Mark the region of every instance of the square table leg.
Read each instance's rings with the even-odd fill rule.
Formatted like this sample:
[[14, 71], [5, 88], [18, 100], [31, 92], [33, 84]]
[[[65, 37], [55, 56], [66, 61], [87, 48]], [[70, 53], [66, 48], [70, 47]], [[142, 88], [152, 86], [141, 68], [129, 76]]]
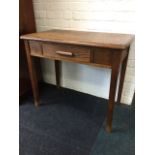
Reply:
[[[123, 61], [122, 64], [120, 77], [120, 81], [118, 93], [117, 103], [120, 104], [121, 102], [121, 97], [123, 89], [123, 87], [125, 76], [127, 63], [128, 57], [128, 53], [127, 55]], [[128, 50], [129, 52], [129, 49]]]
[[56, 78], [56, 82], [57, 88], [60, 88], [61, 84], [60, 78], [61, 76], [61, 61], [57, 60], [54, 60], [55, 64], [55, 68]]
[[24, 42], [26, 50], [26, 54], [27, 58], [29, 71], [31, 82], [32, 88], [34, 99], [35, 106], [38, 107], [39, 105], [39, 93], [38, 84], [37, 75], [35, 67], [32, 56], [30, 54], [30, 49], [29, 44], [27, 40], [24, 41]]
[[115, 101], [116, 91], [117, 84], [118, 78], [120, 67], [120, 56], [118, 55], [116, 55], [112, 65], [112, 71], [111, 75], [110, 90], [109, 96], [108, 107], [108, 111], [107, 115], [106, 130], [107, 132], [111, 132], [112, 130], [112, 124], [113, 114]]

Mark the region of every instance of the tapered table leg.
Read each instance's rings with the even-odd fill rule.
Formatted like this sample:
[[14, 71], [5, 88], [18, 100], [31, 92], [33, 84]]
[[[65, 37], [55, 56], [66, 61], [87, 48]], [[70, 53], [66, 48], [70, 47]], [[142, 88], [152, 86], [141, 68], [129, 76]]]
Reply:
[[124, 60], [123, 59], [122, 65], [120, 77], [120, 81], [118, 93], [117, 103], [120, 104], [121, 102], [121, 98], [123, 87], [125, 77], [127, 62], [128, 58], [128, 54]]
[[55, 68], [56, 78], [56, 82], [57, 88], [60, 88], [61, 83], [60, 82], [61, 71], [60, 73], [61, 62], [59, 60], [55, 60]]
[[32, 88], [34, 99], [35, 106], [38, 107], [39, 105], [39, 92], [38, 85], [37, 74], [35, 69], [35, 65], [34, 64], [33, 59], [30, 54], [30, 50], [28, 41], [25, 40], [24, 42], [26, 50], [26, 54], [27, 58], [29, 71], [31, 82]]
[[115, 100], [116, 91], [117, 83], [118, 75], [119, 73], [120, 63], [119, 59], [115, 59], [118, 61], [114, 61], [113, 65], [112, 66], [111, 80], [110, 87], [110, 91], [108, 105], [108, 111], [107, 115], [106, 130], [107, 132], [111, 132], [112, 130], [112, 123], [113, 115]]

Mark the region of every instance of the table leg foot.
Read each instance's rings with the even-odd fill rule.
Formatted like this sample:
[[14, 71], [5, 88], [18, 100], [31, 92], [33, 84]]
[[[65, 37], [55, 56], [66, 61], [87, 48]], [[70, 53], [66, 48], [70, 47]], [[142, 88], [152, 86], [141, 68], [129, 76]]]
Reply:
[[112, 131], [112, 127], [108, 126], [106, 126], [105, 130], [107, 131], [105, 132], [111, 133]]
[[34, 101], [35, 107], [39, 107], [39, 102], [40, 101], [36, 100]]

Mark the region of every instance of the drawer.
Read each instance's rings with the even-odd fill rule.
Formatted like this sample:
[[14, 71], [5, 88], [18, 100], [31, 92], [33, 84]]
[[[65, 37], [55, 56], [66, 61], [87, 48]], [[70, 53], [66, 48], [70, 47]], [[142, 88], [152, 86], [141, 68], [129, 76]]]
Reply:
[[56, 59], [61, 60], [75, 61], [80, 62], [90, 62], [91, 58], [91, 49], [88, 47], [79, 46], [75, 45], [62, 44], [56, 43], [43, 43], [42, 45], [43, 51], [43, 55], [46, 56]]
[[30, 51], [31, 54], [34, 55], [42, 55], [42, 46], [41, 42], [35, 41], [29, 41]]

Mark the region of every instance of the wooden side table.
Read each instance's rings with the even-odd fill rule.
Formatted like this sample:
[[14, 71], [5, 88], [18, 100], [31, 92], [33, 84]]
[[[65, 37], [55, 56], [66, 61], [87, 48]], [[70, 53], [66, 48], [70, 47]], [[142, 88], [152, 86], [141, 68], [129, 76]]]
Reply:
[[35, 105], [38, 106], [39, 104], [39, 93], [37, 80], [36, 69], [33, 63], [33, 57], [36, 57], [50, 59], [55, 61], [56, 77], [56, 81], [58, 88], [60, 85], [60, 65], [61, 61], [66, 61], [78, 63], [95, 66], [99, 67], [110, 68], [112, 69], [110, 88], [108, 107], [107, 120], [106, 127], [106, 131], [111, 132], [112, 128], [112, 120], [115, 100], [117, 81], [120, 68], [121, 66], [121, 75], [119, 87], [118, 98], [118, 102], [120, 102], [123, 85], [128, 56], [129, 50], [130, 45], [134, 37], [133, 35], [125, 34], [104, 33], [92, 32], [75, 31], [63, 30], [52, 30], [44, 32], [29, 34], [21, 36], [21, 39], [24, 39], [27, 56], [28, 63], [29, 67], [29, 70], [33, 92]]

